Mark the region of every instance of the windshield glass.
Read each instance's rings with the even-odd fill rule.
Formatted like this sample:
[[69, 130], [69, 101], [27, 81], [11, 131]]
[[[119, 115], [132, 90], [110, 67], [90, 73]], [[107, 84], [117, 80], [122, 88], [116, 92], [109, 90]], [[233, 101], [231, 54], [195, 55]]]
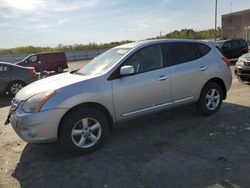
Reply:
[[216, 46], [218, 46], [219, 48], [223, 48], [222, 47], [225, 42], [225, 41], [221, 42], [216, 42]]
[[125, 55], [127, 54], [130, 49], [131, 48], [113, 48], [104, 53], [100, 55], [95, 58], [82, 68], [78, 71], [76, 73], [84, 75], [98, 75], [106, 72], [110, 68], [119, 60]]
[[34, 54], [32, 54], [27, 56], [20, 62], [24, 62]]

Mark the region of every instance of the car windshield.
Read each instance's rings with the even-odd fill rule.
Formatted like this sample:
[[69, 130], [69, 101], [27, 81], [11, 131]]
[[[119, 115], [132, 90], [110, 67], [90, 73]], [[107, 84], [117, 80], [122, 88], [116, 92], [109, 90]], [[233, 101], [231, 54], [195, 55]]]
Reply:
[[27, 60], [27, 59], [33, 55], [34, 54], [32, 54], [27, 56], [21, 61], [23, 62]]
[[98, 75], [104, 73], [108, 70], [119, 60], [124, 56], [127, 54], [130, 49], [131, 48], [113, 48], [104, 53], [100, 55], [95, 58], [82, 68], [78, 71], [77, 70], [76, 74], [89, 75]]
[[216, 42], [216, 46], [218, 46], [219, 48], [223, 48], [222, 47], [225, 42], [226, 41], [222, 41], [220, 42]]

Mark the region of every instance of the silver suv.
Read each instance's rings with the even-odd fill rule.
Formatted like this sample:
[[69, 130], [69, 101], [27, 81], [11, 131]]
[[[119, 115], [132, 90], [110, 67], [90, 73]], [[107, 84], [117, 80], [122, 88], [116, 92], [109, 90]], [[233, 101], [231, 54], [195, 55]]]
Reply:
[[208, 43], [194, 40], [153, 40], [127, 44], [111, 49], [94, 59], [80, 70], [62, 74], [44, 79], [31, 84], [19, 91], [12, 103], [9, 117], [6, 122], [6, 125], [10, 121], [17, 134], [24, 140], [31, 143], [38, 143], [59, 140], [64, 147], [70, 152], [80, 154], [86, 153], [94, 150], [102, 143], [109, 130], [113, 125], [125, 120], [182, 105], [192, 104], [196, 104], [198, 111], [205, 115], [210, 115], [216, 112], [220, 109], [223, 99], [225, 99], [232, 82], [231, 72], [228, 66], [228, 62], [214, 46]]

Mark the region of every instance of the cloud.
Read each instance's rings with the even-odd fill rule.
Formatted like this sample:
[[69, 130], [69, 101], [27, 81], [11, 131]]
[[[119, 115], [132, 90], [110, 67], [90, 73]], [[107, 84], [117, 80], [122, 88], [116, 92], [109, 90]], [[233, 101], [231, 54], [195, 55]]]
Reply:
[[53, 11], [58, 12], [62, 12], [73, 11], [78, 10], [82, 7], [76, 6], [60, 6], [62, 7], [57, 7], [53, 9]]
[[141, 23], [140, 22], [139, 27], [146, 28], [151, 27], [147, 24], [143, 24]]
[[27, 11], [31, 11], [35, 9], [44, 5], [44, 1], [42, 0], [0, 0], [0, 5], [1, 3], [0, 7], [11, 8], [11, 9]]
[[60, 19], [60, 21], [59, 19], [57, 23], [60, 25], [60, 24], [64, 24], [70, 21], [68, 20], [70, 19]]

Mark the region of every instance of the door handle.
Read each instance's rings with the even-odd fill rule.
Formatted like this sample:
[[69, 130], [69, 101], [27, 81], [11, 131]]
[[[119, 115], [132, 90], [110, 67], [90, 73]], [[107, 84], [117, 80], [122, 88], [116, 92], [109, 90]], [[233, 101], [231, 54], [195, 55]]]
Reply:
[[4, 77], [4, 78], [8, 76], [6, 75], [1, 75], [0, 77]]
[[169, 76], [161, 76], [157, 78], [157, 81], [163, 81], [169, 78], [167, 77]]
[[204, 71], [208, 69], [208, 67], [202, 66], [201, 68], [200, 66], [200, 71]]

